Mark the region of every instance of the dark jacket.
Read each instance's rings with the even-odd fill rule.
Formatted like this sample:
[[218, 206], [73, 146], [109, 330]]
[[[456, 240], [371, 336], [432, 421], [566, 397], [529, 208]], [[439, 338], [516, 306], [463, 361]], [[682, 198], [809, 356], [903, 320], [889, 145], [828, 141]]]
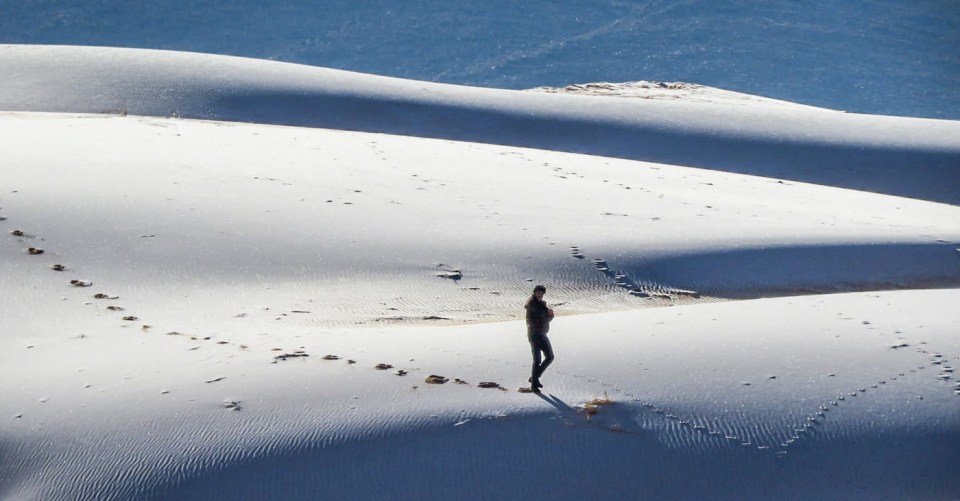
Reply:
[[549, 329], [549, 323], [548, 308], [545, 301], [539, 300], [532, 296], [525, 306], [526, 312], [526, 320], [528, 328], [528, 335], [545, 335]]

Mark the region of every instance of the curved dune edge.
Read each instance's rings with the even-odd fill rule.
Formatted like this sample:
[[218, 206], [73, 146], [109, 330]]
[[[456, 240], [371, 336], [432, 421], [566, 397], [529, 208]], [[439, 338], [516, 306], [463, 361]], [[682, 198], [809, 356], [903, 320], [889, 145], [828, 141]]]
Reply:
[[396, 79], [266, 61], [208, 55], [133, 49], [0, 45], [0, 109], [14, 111], [109, 113], [238, 121], [376, 132], [556, 150], [723, 170], [897, 195], [954, 204], [960, 203], [960, 126], [957, 122], [848, 114], [816, 109], [754, 103], [732, 106], [725, 97], [705, 102], [604, 98], [462, 87]]

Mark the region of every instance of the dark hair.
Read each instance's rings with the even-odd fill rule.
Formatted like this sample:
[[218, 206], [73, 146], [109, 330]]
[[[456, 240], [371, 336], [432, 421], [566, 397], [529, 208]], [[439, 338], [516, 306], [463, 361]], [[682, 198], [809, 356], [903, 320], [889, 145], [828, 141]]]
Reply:
[[536, 292], [541, 291], [546, 292], [546, 287], [542, 285], [536, 285], [533, 292], [525, 304], [525, 308], [535, 301], [541, 301], [536, 298]]

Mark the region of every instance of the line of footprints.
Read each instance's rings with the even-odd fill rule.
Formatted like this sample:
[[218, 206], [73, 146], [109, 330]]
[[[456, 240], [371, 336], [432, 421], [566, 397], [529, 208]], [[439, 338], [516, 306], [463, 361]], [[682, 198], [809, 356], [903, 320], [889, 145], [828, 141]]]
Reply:
[[[819, 406], [818, 410], [806, 417], [806, 421], [792, 429], [789, 438], [773, 448], [767, 445], [756, 445], [757, 450], [774, 450], [778, 457], [786, 456], [788, 448], [825, 421], [829, 411], [842, 405], [849, 399], [855, 398], [868, 392], [868, 388], [864, 387], [839, 395], [834, 399]], [[755, 446], [749, 440], [714, 429], [702, 424], [693, 424], [692, 419], [685, 419], [651, 403], [643, 403], [633, 395], [617, 388], [613, 389], [641, 403], [643, 407], [692, 431], [723, 439], [744, 447]], [[922, 348], [916, 348], [917, 352], [931, 356], [930, 364], [939, 367], [940, 371], [936, 379], [947, 382], [952, 381], [954, 368], [948, 364], [941, 353], [932, 353]], [[310, 356], [304, 351], [299, 350], [292, 352], [274, 356], [273, 363]], [[437, 375], [430, 375], [424, 379], [426, 384], [446, 384], [450, 379]], [[23, 242], [37, 237], [20, 230], [13, 230], [9, 233]], [[870, 385], [870, 389], [876, 389], [907, 374], [902, 372], [897, 375]], [[484, 381], [477, 384], [478, 388], [491, 388], [503, 391], [509, 391], [499, 384], [494, 382]], [[81, 288], [91, 287], [93, 283], [87, 280], [71, 279], [69, 285]], [[43, 255], [46, 251], [39, 247], [29, 246], [24, 252], [30, 255]], [[242, 408], [239, 402], [229, 401], [222, 404], [226, 409], [238, 410]], [[600, 272], [609, 272], [604, 260], [597, 259], [594, 264]], [[92, 296], [96, 299], [107, 300], [116, 300], [120, 297], [99, 293]], [[389, 370], [395, 368], [389, 364], [380, 363], [373, 367], [377, 370]], [[67, 271], [67, 266], [60, 264], [52, 264], [51, 269], [58, 272]], [[635, 290], [642, 289], [636, 283], [628, 279], [630, 283], [622, 284], [627, 288]], [[122, 312], [125, 308], [115, 305], [111, 305], [106, 308], [111, 311]], [[584, 257], [575, 246], [570, 254], [579, 259]], [[324, 355], [322, 360], [341, 360], [338, 355]], [[137, 316], [126, 315], [121, 318], [125, 321], [138, 321]], [[960, 382], [955, 382], [953, 388], [956, 395], [960, 396]], [[393, 373], [398, 376], [406, 376], [408, 371], [399, 369]], [[454, 378], [454, 384], [470, 384], [461, 379]], [[195, 336], [189, 336], [191, 340], [210, 340], [210, 337], [199, 338]], [[213, 383], [226, 379], [222, 377], [212, 379], [204, 382]], [[928, 367], [920, 366], [915, 369], [909, 369], [910, 374]], [[530, 388], [522, 387], [517, 390], [526, 393], [531, 392]], [[890, 348], [899, 349], [908, 346], [904, 343]], [[184, 334], [173, 331], [167, 335], [183, 336]], [[152, 326], [144, 324], [141, 329], [148, 330]], [[356, 364], [354, 360], [348, 359], [347, 364]], [[0, 222], [7, 221], [6, 217], [0, 216]], [[230, 344], [226, 341], [218, 341], [217, 344]], [[284, 351], [275, 347], [272, 351]], [[241, 349], [247, 348], [241, 344]]]
[[[25, 244], [27, 240], [36, 239], [36, 235], [29, 234], [21, 230], [13, 230], [9, 232], [13, 237], [17, 237]], [[73, 279], [69, 281], [69, 285], [79, 288], [91, 287], [94, 283], [87, 280]], [[38, 256], [47, 253], [43, 248], [30, 246], [24, 250], [25, 253]], [[107, 294], [98, 293], [91, 296], [95, 299], [102, 300], [116, 300], [120, 297]], [[50, 266], [53, 271], [60, 272], [68, 271], [68, 267], [62, 264], [57, 263]], [[106, 310], [120, 312], [124, 311], [124, 307], [113, 305], [109, 305]], [[136, 316], [126, 315], [121, 318], [125, 321], [135, 321], [139, 320]], [[143, 329], [147, 330], [151, 327], [144, 324]], [[4, 221], [7, 219], [3, 217], [0, 221]]]
[[[866, 387], [861, 387], [854, 390], [837, 394], [833, 399], [823, 402], [801, 422], [787, 431], [788, 438], [775, 445], [755, 444], [748, 438], [729, 433], [720, 429], [718, 425], [705, 424], [706, 420], [686, 417], [671, 413], [668, 409], [643, 400], [617, 387], [611, 386], [612, 390], [632, 399], [646, 409], [694, 433], [700, 433], [745, 448], [754, 448], [760, 451], [772, 451], [776, 457], [787, 457], [789, 448], [800, 442], [806, 437], [813, 436], [820, 427], [825, 424], [831, 411], [835, 411], [871, 391], [879, 389], [900, 379], [906, 377], [908, 373], [914, 373], [926, 369], [926, 366], [920, 366], [879, 381]], [[933, 361], [943, 360], [938, 354]], [[960, 396], [960, 383], [955, 390]], [[776, 375], [769, 378], [776, 379]], [[620, 428], [613, 431], [622, 431]]]
[[[9, 232], [11, 236], [18, 238], [23, 244], [29, 245], [28, 240], [35, 240], [43, 241], [43, 239], [22, 230], [17, 229]], [[213, 341], [212, 336], [203, 337], [185, 334], [175, 331], [171, 331], [166, 334], [172, 336], [183, 336], [192, 341]], [[67, 283], [74, 288], [88, 288], [94, 285], [93, 281], [80, 279], [72, 279]], [[24, 249], [25, 254], [35, 256], [40, 256], [48, 253], [42, 248], [31, 246]], [[102, 293], [92, 294], [92, 299], [112, 301], [118, 300], [119, 296]], [[50, 269], [56, 272], [65, 272], [71, 270], [66, 265], [58, 263], [50, 265]], [[142, 320], [138, 317], [127, 313], [122, 313], [121, 319], [126, 322], [136, 322]], [[106, 305], [106, 310], [119, 313], [125, 311], [125, 307], [115, 304]], [[144, 332], [151, 330], [152, 326], [145, 323], [140, 326]], [[229, 341], [219, 340], [214, 342], [219, 345], [229, 345]], [[6, 217], [0, 216], [0, 222], [8, 221]], [[246, 345], [241, 344], [239, 349], [247, 349]], [[200, 347], [194, 347], [189, 350], [195, 350]]]
[[[697, 299], [702, 297], [699, 292], [669, 287], [661, 284], [645, 280], [641, 281], [633, 278], [627, 273], [611, 269], [607, 261], [601, 258], [593, 258], [593, 265], [596, 270], [612, 280], [615, 285], [628, 291], [629, 295], [641, 298], [672, 299], [677, 296], [682, 296]], [[578, 246], [570, 246], [570, 253], [572, 257], [581, 260], [587, 258]]]
[[[273, 363], [276, 363], [292, 359], [309, 357], [310, 355], [303, 350], [297, 350], [293, 352], [280, 354], [274, 357]], [[438, 375], [430, 375], [425, 378], [425, 383], [437, 385], [444, 384], [450, 381], [450, 378]], [[497, 389], [501, 391], [510, 391], [496, 382], [484, 381], [475, 385], [480, 388]], [[382, 371], [387, 371], [395, 368], [393, 365], [385, 363], [379, 363], [372, 368]], [[338, 355], [329, 354], [321, 357], [322, 360], [331, 361], [344, 360]], [[403, 369], [398, 369], [392, 373], [399, 377], [407, 376], [411, 370]], [[467, 385], [471, 384], [466, 381], [459, 378], [453, 378], [454, 384]], [[523, 393], [527, 393], [533, 391], [527, 387], [522, 387], [517, 390]], [[357, 364], [356, 360], [350, 359], [346, 359], [346, 363], [350, 365]], [[419, 388], [414, 385], [414, 389]]]
[[[273, 363], [309, 356], [303, 349], [274, 356]], [[19, 238], [21, 242], [25, 243], [29, 240], [36, 239], [36, 235], [29, 234], [21, 230], [11, 230], [10, 235]], [[501, 391], [509, 391], [497, 382], [483, 381], [476, 384], [478, 388], [497, 389]], [[425, 383], [434, 385], [447, 383], [449, 378], [437, 375], [431, 375], [425, 378]], [[93, 286], [93, 282], [88, 280], [73, 279], [69, 281], [69, 285], [79, 288], [85, 288]], [[185, 336], [194, 341], [209, 341], [212, 337], [199, 337], [185, 334], [175, 331], [170, 331], [166, 335], [175, 336]], [[47, 253], [43, 248], [31, 246], [24, 250], [26, 254], [38, 256]], [[238, 401], [226, 401], [222, 406], [228, 409], [238, 411], [243, 408]], [[95, 299], [102, 300], [117, 300], [120, 296], [98, 293], [91, 296]], [[68, 271], [69, 267], [58, 263], [50, 266], [53, 271], [62, 272]], [[381, 363], [375, 366], [375, 370], [386, 370], [393, 369], [393, 365]], [[121, 312], [125, 310], [122, 306], [110, 305], [105, 308], [110, 311]], [[133, 315], [123, 315], [122, 320], [129, 322], [139, 321], [140, 319]], [[223, 381], [226, 377], [218, 377], [203, 381], [208, 384]], [[322, 360], [341, 360], [338, 355], [325, 355]], [[454, 384], [469, 385], [469, 383], [459, 378], [453, 378]], [[400, 369], [393, 373], [398, 376], [405, 376], [410, 372]], [[142, 324], [142, 330], [147, 331], [152, 327], [147, 324]], [[531, 388], [518, 388], [519, 392], [530, 392]], [[218, 345], [230, 344], [228, 341], [217, 341]], [[7, 221], [5, 217], [0, 216], [0, 222]], [[273, 348], [272, 351], [285, 351], [280, 348]], [[355, 360], [346, 360], [350, 364], [356, 364]], [[240, 345], [240, 349], [246, 349], [246, 345]]]
[[[886, 379], [878, 381], [868, 387], [860, 387], [853, 391], [839, 394], [833, 399], [818, 406], [818, 410], [806, 417], [804, 422], [792, 429], [789, 438], [780, 443], [776, 451], [777, 456], [785, 456], [789, 447], [801, 440], [803, 436], [813, 433], [817, 427], [825, 422], [828, 414], [832, 409], [836, 409], [858, 397], [912, 374], [928, 369], [928, 365], [921, 365]], [[750, 442], [733, 435], [729, 435], [717, 430], [712, 430], [703, 425], [692, 424], [690, 420], [669, 413], [651, 404], [642, 404], [647, 408], [692, 430], [723, 438], [743, 446], [752, 446]], [[917, 348], [916, 352], [930, 356], [930, 365], [939, 367], [940, 372], [935, 378], [941, 381], [948, 382], [952, 379], [954, 368], [947, 363], [943, 354], [939, 353], [933, 353], [923, 348]], [[954, 382], [953, 387], [954, 394], [960, 397], [960, 382]], [[772, 450], [770, 446], [756, 445], [759, 450]], [[903, 343], [890, 348], [897, 349], [908, 346]], [[769, 377], [775, 380], [775, 375]], [[922, 396], [916, 397], [922, 401]]]

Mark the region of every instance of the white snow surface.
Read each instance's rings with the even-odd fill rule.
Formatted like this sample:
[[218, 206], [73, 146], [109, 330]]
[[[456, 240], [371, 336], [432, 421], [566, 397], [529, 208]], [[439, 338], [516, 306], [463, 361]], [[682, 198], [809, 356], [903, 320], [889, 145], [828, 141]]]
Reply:
[[[950, 499], [960, 497], [954, 466], [960, 458], [960, 390], [953, 371], [960, 362], [960, 213], [957, 177], [960, 123], [847, 114], [711, 90], [650, 99], [493, 90], [431, 84], [263, 61], [172, 52], [71, 47], [1, 46], [0, 56], [0, 395], [0, 499], [577, 499], [588, 495], [608, 499]], [[547, 301], [559, 313], [549, 332], [558, 358], [544, 376], [544, 394], [519, 393], [530, 372], [522, 305], [534, 283], [547, 284]], [[428, 375], [445, 376], [446, 384], [428, 384]]]

